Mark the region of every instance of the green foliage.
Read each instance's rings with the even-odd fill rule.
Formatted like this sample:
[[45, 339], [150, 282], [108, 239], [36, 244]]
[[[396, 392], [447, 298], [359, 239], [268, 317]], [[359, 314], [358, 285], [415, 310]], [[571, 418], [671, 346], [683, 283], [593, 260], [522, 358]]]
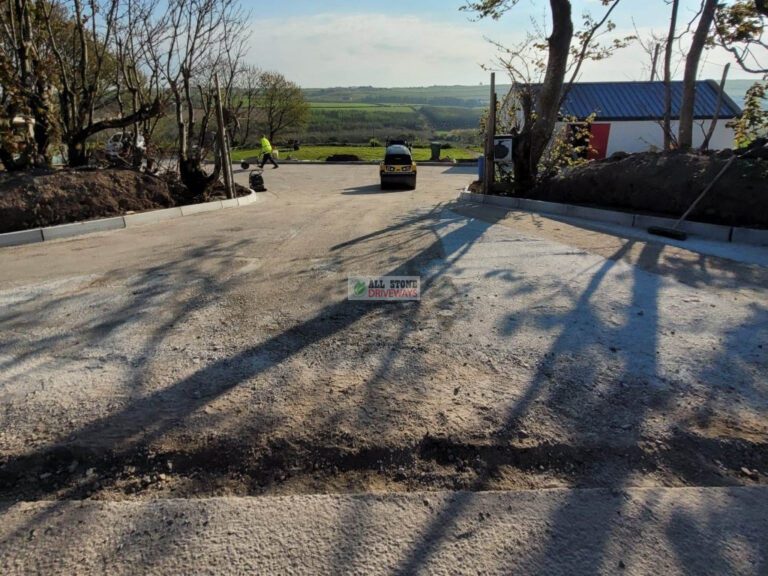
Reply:
[[486, 104], [489, 96], [487, 87], [481, 86], [440, 86], [393, 88], [363, 87], [308, 89], [304, 89], [305, 97], [316, 106], [323, 107], [327, 105], [344, 107], [365, 105], [374, 106], [378, 104], [389, 105], [403, 105], [416, 106], [420, 105], [437, 106], [480, 107]]
[[590, 145], [591, 132], [590, 127], [597, 115], [593, 113], [584, 120], [566, 116], [561, 119], [564, 127], [555, 130], [549, 145], [540, 161], [539, 171], [542, 176], [554, 176], [564, 168], [582, 165], [589, 162], [588, 155], [595, 150]]
[[399, 107], [375, 106], [369, 107], [343, 108], [339, 107], [329, 108], [310, 108], [310, 116], [308, 125], [301, 138], [305, 142], [318, 144], [330, 142], [332, 137], [337, 142], [368, 143], [371, 138], [402, 137], [413, 139], [418, 136], [430, 137], [431, 127], [423, 115], [412, 107]]
[[299, 86], [293, 82], [289, 81], [281, 74], [274, 72], [263, 72], [259, 78], [259, 106], [264, 114], [265, 131], [272, 140], [283, 134], [301, 132], [310, 119], [310, 106], [305, 100], [303, 92]]
[[754, 73], [768, 73], [768, 64], [766, 51], [768, 47], [763, 39], [764, 23], [763, 17], [757, 8], [754, 0], [736, 0], [731, 3], [722, 3], [718, 5], [715, 16], [715, 32], [709, 43], [720, 45], [732, 54], [742, 69]]
[[759, 137], [764, 137], [768, 131], [768, 110], [763, 109], [763, 105], [768, 89], [768, 84], [764, 81], [755, 83], [747, 90], [741, 118], [728, 123], [727, 126], [734, 129], [735, 133], [735, 143], [737, 148], [746, 147], [754, 140]]
[[434, 129], [440, 130], [459, 129], [466, 129], [476, 126], [483, 112], [483, 108], [467, 107], [447, 107], [421, 106], [420, 111], [426, 118]]

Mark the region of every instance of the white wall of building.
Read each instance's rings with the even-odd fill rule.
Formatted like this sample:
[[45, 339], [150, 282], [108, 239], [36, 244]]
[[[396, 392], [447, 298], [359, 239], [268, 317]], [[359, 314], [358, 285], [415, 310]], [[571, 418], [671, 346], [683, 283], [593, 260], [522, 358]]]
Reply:
[[[653, 147], [663, 150], [663, 131], [658, 122], [652, 121], [610, 121], [611, 126], [607, 152], [608, 156], [617, 151], [623, 151], [629, 153], [647, 151]], [[727, 120], [719, 120], [709, 146], [710, 149], [716, 150], [734, 147], [734, 130], [726, 127]], [[698, 147], [702, 144], [706, 131], [709, 127], [709, 121], [703, 122], [697, 120], [694, 124], [693, 141], [693, 146]], [[674, 120], [671, 124], [673, 133], [677, 134], [680, 123]]]
[[[594, 123], [611, 125], [607, 151], [607, 157], [618, 151], [630, 153], [650, 151], [654, 147], [659, 150], [663, 150], [663, 131], [659, 123], [655, 121], [612, 121], [600, 122], [599, 117]], [[734, 148], [734, 130], [726, 127], [727, 120], [719, 120], [710, 142], [709, 148], [713, 150], [730, 149]], [[709, 127], [710, 121], [695, 121], [694, 125], [693, 144], [694, 148], [700, 147], [704, 139], [705, 132]], [[671, 126], [674, 134], [678, 133], [679, 121], [672, 121]], [[557, 123], [556, 130], [564, 131], [568, 124]]]

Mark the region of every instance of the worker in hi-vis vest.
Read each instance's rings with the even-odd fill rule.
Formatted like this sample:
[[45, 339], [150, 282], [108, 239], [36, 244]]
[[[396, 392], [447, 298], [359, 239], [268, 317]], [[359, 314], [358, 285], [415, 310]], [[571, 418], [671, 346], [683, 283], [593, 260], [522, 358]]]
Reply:
[[266, 135], [262, 135], [261, 140], [261, 145], [263, 157], [260, 166], [262, 169], [267, 161], [270, 161], [273, 165], [273, 170], [279, 167], [272, 155], [272, 147]]

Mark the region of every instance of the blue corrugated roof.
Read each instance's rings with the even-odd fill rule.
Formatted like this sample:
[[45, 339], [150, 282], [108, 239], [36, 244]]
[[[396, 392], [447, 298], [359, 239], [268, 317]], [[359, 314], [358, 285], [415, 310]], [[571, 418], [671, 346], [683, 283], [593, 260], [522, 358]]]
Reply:
[[[574, 83], [562, 107], [563, 115], [585, 118], [594, 112], [599, 120], [639, 120], [662, 119], [664, 115], [665, 91], [664, 82], [616, 82]], [[718, 85], [711, 80], [697, 82], [694, 115], [696, 119], [713, 118], [717, 105]], [[725, 119], [740, 117], [741, 109], [727, 94], [723, 94], [719, 117]], [[683, 82], [672, 82], [672, 119], [678, 119], [682, 98]]]

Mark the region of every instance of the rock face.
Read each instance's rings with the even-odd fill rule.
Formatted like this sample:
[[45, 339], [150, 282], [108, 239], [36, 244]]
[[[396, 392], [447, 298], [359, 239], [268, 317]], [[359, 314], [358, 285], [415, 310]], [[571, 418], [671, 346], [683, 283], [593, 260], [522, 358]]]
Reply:
[[[718, 173], [727, 161], [728, 153], [710, 154], [671, 152], [648, 152], [630, 155], [616, 154], [609, 158], [566, 171], [557, 177], [542, 183], [530, 196], [536, 199], [609, 208], [679, 217]], [[768, 228], [768, 159], [739, 159], [728, 171], [703, 200], [691, 216], [692, 220], [735, 226]]]
[[166, 182], [157, 177], [127, 169], [102, 169], [96, 170], [54, 171], [34, 171], [0, 176], [0, 233], [119, 215], [128, 212], [170, 207], [176, 205]]

